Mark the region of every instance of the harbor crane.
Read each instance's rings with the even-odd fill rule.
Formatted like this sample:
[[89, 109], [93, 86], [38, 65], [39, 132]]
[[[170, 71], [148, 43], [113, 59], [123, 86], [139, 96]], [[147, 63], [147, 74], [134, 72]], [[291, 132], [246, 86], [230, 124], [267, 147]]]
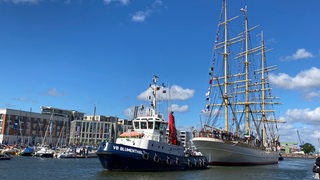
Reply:
[[297, 133], [299, 141], [299, 144], [300, 148], [304, 143], [302, 139], [301, 141], [301, 138], [298, 130], [297, 129]]

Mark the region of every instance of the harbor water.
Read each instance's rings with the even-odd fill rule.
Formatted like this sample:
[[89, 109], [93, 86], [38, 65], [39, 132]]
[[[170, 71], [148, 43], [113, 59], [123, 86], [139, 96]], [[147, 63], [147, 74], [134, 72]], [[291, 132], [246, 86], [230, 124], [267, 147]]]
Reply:
[[22, 157], [16, 156], [9, 160], [0, 161], [0, 179], [4, 180], [8, 179], [12, 180], [19, 179], [41, 180], [58, 179], [106, 179], [110, 180], [117, 179], [123, 179], [128, 180], [132, 179], [137, 180], [171, 180], [175, 179], [188, 180], [237, 180], [241, 179], [250, 180], [272, 180], [309, 180], [313, 178], [312, 166], [316, 159], [287, 158], [275, 165], [238, 167], [232, 167], [214, 166], [204, 170], [190, 171], [164, 172], [112, 172], [104, 170], [97, 158], [79, 159], [58, 159], [48, 158]]

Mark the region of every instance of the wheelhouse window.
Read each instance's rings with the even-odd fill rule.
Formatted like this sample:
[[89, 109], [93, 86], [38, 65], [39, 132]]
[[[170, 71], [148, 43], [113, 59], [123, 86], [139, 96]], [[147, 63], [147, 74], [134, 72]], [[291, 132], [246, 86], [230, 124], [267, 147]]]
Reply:
[[166, 130], [167, 128], [167, 123], [161, 123], [160, 126], [160, 130]]
[[144, 122], [141, 122], [141, 129], [147, 129], [147, 124], [144, 120]]
[[160, 129], [160, 122], [155, 122], [155, 128], [153, 129], [158, 130]]
[[151, 121], [148, 121], [148, 129], [153, 129], [153, 121], [149, 122]]
[[136, 129], [140, 129], [139, 124], [139, 122], [134, 122], [134, 128]]

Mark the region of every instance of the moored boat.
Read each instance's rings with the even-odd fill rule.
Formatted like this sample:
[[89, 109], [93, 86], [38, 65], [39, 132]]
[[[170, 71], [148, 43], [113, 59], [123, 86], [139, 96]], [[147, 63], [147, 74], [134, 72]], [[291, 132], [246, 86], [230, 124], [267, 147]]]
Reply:
[[15, 147], [7, 146], [6, 148], [1, 151], [1, 153], [11, 155], [18, 155], [19, 153], [19, 149], [14, 146]]
[[[244, 30], [236, 33], [235, 37], [230, 37], [229, 24], [238, 17], [228, 18], [226, 0], [223, 0], [222, 9], [216, 35], [212, 65], [209, 74], [209, 87], [206, 96], [206, 101], [205, 108], [202, 113], [206, 120], [200, 130], [195, 130], [194, 136], [192, 140], [195, 146], [201, 153], [207, 157], [210, 165], [261, 165], [274, 164], [278, 163], [280, 146], [279, 139], [279, 134], [277, 131], [277, 123], [284, 122], [277, 120], [275, 113], [274, 106], [278, 104], [277, 97], [271, 96], [271, 88], [267, 76], [269, 72], [275, 69], [275, 66], [266, 66], [265, 46], [264, 44], [263, 33], [261, 33], [261, 39], [258, 47], [250, 47], [249, 44], [253, 44], [254, 40], [249, 37], [249, 32], [256, 28], [249, 28], [247, 7], [239, 8], [244, 17]], [[261, 60], [254, 61], [253, 54], [261, 56]], [[238, 28], [242, 26], [234, 26]]]
[[55, 150], [54, 157], [55, 158], [77, 158], [77, 155], [74, 149], [70, 148], [64, 148], [60, 149], [56, 151]]
[[85, 146], [87, 147], [82, 147], [76, 148], [76, 152], [77, 158], [96, 158], [98, 157], [96, 153], [97, 149], [89, 146]]
[[0, 153], [0, 160], [11, 160], [11, 156], [5, 153]]
[[34, 148], [32, 147], [27, 147], [23, 149], [22, 149], [19, 154], [21, 156], [32, 156], [34, 152]]
[[47, 146], [40, 146], [39, 148], [38, 146], [33, 155], [35, 157], [49, 158], [53, 158], [54, 156], [55, 151]]
[[206, 168], [208, 163], [206, 157], [186, 150], [177, 140], [173, 113], [170, 114], [169, 138], [166, 137], [166, 131], [168, 126], [168, 122], [164, 120], [157, 110], [157, 93], [159, 93], [161, 87], [157, 85], [158, 76], [153, 76], [153, 85], [150, 85], [151, 94], [150, 98], [151, 102], [151, 108], [140, 113], [133, 121], [133, 130], [123, 133], [117, 139], [112, 138], [107, 142], [103, 142], [98, 149], [97, 154], [104, 169], [110, 170], [127, 171], [162, 171], [185, 170], [202, 169]]

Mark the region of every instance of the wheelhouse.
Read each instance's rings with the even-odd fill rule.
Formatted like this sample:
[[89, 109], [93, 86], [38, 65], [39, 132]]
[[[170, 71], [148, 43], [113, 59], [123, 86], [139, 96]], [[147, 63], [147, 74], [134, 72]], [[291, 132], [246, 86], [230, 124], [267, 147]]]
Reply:
[[151, 130], [166, 131], [168, 124], [167, 122], [162, 119], [158, 117], [140, 117], [133, 120], [133, 124], [134, 130], [138, 131]]

